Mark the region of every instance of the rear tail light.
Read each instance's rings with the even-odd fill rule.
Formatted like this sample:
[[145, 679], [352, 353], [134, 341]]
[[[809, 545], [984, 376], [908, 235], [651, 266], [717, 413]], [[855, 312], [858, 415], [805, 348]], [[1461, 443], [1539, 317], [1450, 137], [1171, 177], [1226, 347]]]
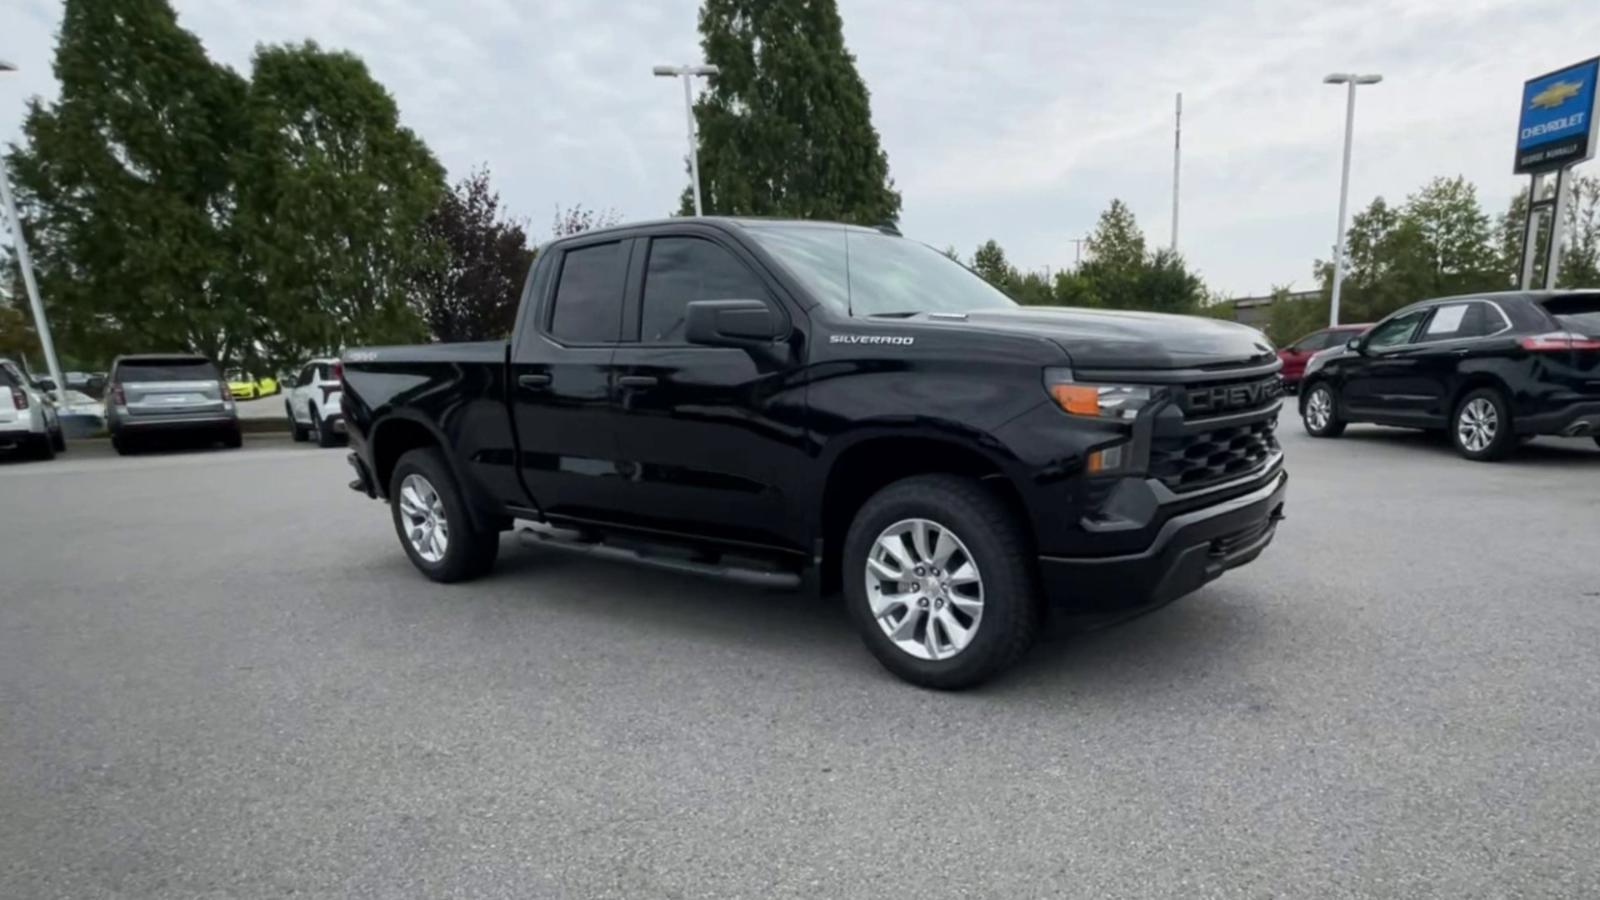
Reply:
[[1551, 332], [1539, 335], [1524, 337], [1519, 340], [1520, 345], [1525, 349], [1538, 352], [1600, 349], [1600, 339], [1592, 338], [1570, 332]]
[[29, 408], [30, 402], [27, 393], [20, 388], [12, 386], [11, 391], [13, 406], [18, 410], [24, 410]]
[[342, 383], [343, 379], [343, 370], [341, 361], [336, 360], [332, 364], [331, 369], [332, 379]]
[[114, 405], [119, 407], [127, 405], [124, 389], [122, 385], [118, 384], [111, 387], [110, 396]]
[[220, 383], [220, 391], [222, 400], [226, 402], [230, 402], [234, 400], [230, 387], [225, 383]]

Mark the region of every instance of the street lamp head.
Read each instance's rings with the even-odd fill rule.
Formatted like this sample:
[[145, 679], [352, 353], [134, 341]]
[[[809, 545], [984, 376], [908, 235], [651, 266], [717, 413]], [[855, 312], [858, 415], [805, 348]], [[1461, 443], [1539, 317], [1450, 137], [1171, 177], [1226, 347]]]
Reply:
[[720, 73], [719, 67], [712, 65], [684, 66], [659, 65], [652, 68], [653, 74], [660, 77], [697, 76], [714, 76]]
[[17, 71], [17, 66], [6, 60], [0, 59], [0, 72], [13, 71]]
[[1382, 76], [1378, 74], [1332, 73], [1325, 76], [1324, 83], [1331, 84], [1344, 84], [1353, 82], [1358, 85], [1375, 84], [1382, 80]]
[[662, 77], [675, 77], [683, 73], [679, 67], [664, 65], [653, 66], [652, 72], [655, 76]]
[[1358, 76], [1355, 80], [1358, 85], [1375, 84], [1381, 82], [1383, 77], [1381, 74], [1367, 74]]

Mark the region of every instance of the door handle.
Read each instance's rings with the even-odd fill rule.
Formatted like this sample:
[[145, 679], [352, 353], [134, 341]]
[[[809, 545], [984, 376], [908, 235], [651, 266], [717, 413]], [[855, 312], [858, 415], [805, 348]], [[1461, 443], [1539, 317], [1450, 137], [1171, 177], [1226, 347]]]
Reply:
[[1453, 355], [1460, 357], [1467, 356], [1471, 352], [1469, 348], [1459, 348], [1452, 351]]
[[659, 383], [659, 379], [654, 376], [636, 375], [626, 375], [617, 377], [617, 382], [618, 386], [626, 388], [646, 388], [655, 386]]
[[552, 378], [550, 374], [546, 373], [535, 373], [531, 374], [523, 374], [518, 376], [517, 381], [520, 387], [528, 389], [537, 389], [547, 387], [551, 384]]

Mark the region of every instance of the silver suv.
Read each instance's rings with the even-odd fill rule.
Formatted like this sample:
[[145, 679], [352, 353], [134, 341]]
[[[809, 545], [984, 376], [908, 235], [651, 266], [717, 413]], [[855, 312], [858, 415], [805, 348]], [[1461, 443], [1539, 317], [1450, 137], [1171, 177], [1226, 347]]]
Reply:
[[241, 446], [242, 438], [234, 400], [216, 365], [204, 356], [177, 354], [121, 356], [113, 363], [107, 386], [106, 423], [117, 453], [127, 455], [142, 442], [178, 434], [204, 434], [232, 449]]
[[54, 401], [27, 376], [22, 367], [8, 359], [0, 359], [0, 448], [21, 450], [36, 458], [49, 459], [67, 448]]

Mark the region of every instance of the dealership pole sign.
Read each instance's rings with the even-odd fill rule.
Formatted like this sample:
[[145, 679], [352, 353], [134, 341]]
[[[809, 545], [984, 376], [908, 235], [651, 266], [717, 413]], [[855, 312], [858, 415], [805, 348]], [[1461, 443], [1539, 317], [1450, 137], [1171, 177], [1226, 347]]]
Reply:
[[1600, 109], [1596, 106], [1600, 95], [1596, 88], [1600, 57], [1527, 81], [1524, 85], [1518, 131], [1515, 174], [1528, 174], [1564, 168], [1592, 158], [1600, 139]]
[[[1554, 287], [1559, 273], [1564, 240], [1563, 233], [1570, 194], [1569, 168], [1594, 156], [1600, 139], [1600, 56], [1526, 81], [1522, 90], [1513, 173], [1530, 175], [1529, 202], [1525, 224], [1520, 284], [1524, 290], [1533, 290], [1536, 271], [1535, 249], [1540, 219], [1548, 213], [1552, 221], [1543, 281], [1546, 288]], [[1554, 191], [1547, 197], [1541, 190], [1541, 181], [1552, 172], [1555, 177]]]

